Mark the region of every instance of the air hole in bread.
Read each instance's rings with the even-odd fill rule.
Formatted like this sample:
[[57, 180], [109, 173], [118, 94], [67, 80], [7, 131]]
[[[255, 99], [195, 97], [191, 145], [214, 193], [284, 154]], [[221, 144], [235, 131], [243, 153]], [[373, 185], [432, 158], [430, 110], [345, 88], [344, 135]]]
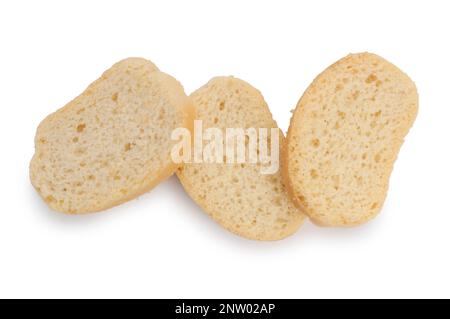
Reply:
[[79, 133], [83, 132], [86, 127], [87, 126], [83, 123], [82, 123], [78, 125], [77, 125], [76, 129], [78, 133]]
[[320, 146], [320, 140], [316, 138], [311, 141], [312, 146], [316, 147], [316, 148]]

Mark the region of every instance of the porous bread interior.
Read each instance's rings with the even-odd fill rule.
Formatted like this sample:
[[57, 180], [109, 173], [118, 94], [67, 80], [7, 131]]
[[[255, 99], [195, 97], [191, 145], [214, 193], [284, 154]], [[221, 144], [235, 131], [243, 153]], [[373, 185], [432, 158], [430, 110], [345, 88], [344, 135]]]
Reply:
[[379, 212], [386, 197], [389, 179], [394, 163], [402, 143], [417, 114], [418, 98], [415, 85], [406, 75], [395, 66], [378, 56], [370, 53], [348, 55], [327, 69], [314, 80], [300, 100], [292, 117], [287, 138], [287, 145], [283, 156], [284, 168], [283, 174], [292, 198], [315, 223], [326, 226], [352, 226], [361, 224], [372, 218]]
[[172, 174], [178, 166], [173, 163], [170, 157], [172, 142], [170, 138], [173, 129], [179, 127], [190, 127], [193, 119], [192, 108], [180, 84], [170, 76], [161, 72], [148, 60], [137, 58], [130, 58], [117, 63], [92, 84], [79, 96], [65, 106], [42, 121], [37, 130], [35, 141], [35, 154], [30, 165], [30, 175], [32, 183], [50, 207], [58, 211], [69, 213], [83, 213], [103, 210], [133, 198], [149, 190], [159, 182]]
[[[260, 174], [261, 164], [225, 164], [209, 163], [197, 164], [193, 163], [185, 165], [178, 170], [177, 174], [188, 194], [210, 215], [222, 226], [234, 233], [250, 239], [263, 240], [277, 240], [285, 237], [295, 232], [305, 218], [290, 200], [282, 180], [280, 171], [271, 175]], [[192, 102], [196, 110], [196, 119], [203, 120], [203, 130], [212, 127], [220, 128], [224, 133], [226, 128], [278, 128], [260, 92], [244, 81], [231, 77], [216, 77], [191, 95]], [[284, 142], [284, 137], [280, 131], [280, 143]]]

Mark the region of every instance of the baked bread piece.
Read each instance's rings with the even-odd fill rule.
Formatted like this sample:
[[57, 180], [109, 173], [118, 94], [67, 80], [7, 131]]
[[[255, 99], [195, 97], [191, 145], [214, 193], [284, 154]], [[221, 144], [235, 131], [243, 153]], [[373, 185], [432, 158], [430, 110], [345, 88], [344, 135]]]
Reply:
[[328, 68], [316, 78], [306, 91], [298, 103], [292, 118], [287, 137], [287, 145], [283, 158], [284, 164], [283, 172], [291, 197], [316, 224], [327, 226], [351, 226], [361, 224], [371, 219], [380, 211], [387, 193], [389, 178], [396, 158], [404, 138], [415, 119], [418, 108], [418, 97], [415, 85], [409, 77], [392, 64], [375, 54], [363, 53], [350, 55], [340, 60]]
[[[280, 169], [274, 174], [262, 174], [261, 165], [249, 162], [228, 164], [207, 163], [199, 164], [193, 163], [185, 165], [178, 170], [177, 175], [188, 194], [201, 207], [219, 224], [234, 233], [250, 239], [261, 240], [276, 240], [281, 239], [295, 232], [303, 222], [304, 217], [290, 200], [282, 180]], [[191, 98], [196, 112], [196, 119], [202, 120], [203, 130], [212, 127], [220, 128], [223, 133], [226, 128], [277, 128], [269, 109], [260, 92], [242, 80], [231, 77], [218, 77], [213, 79], [192, 94]], [[279, 130], [280, 144], [284, 141], [284, 137]]]
[[31, 182], [49, 206], [57, 211], [74, 214], [98, 211], [114, 206], [134, 198], [150, 189], [173, 173], [179, 165], [173, 163], [170, 156], [172, 130], [177, 127], [192, 127], [193, 109], [180, 84], [172, 77], [159, 71], [152, 62], [139, 58], [129, 58], [117, 63], [94, 82], [79, 96], [62, 108], [44, 119], [38, 127], [35, 139], [35, 152], [30, 165], [30, 174]]

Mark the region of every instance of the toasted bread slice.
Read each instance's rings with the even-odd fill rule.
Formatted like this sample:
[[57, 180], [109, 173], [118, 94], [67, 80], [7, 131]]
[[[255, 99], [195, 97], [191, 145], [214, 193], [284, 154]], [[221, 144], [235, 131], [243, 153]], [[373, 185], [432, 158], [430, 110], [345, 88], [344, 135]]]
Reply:
[[94, 82], [79, 96], [62, 108], [44, 119], [38, 127], [35, 139], [35, 152], [30, 165], [30, 174], [31, 182], [50, 207], [57, 211], [74, 214], [98, 211], [117, 205], [148, 191], [158, 183], [172, 174], [178, 166], [171, 161], [170, 152], [172, 146], [171, 131], [178, 127], [191, 127], [193, 119], [193, 109], [180, 84], [173, 78], [159, 71], [152, 62], [139, 58], [130, 58], [117, 63]]
[[380, 211], [387, 193], [389, 178], [396, 158], [405, 136], [415, 120], [418, 108], [418, 97], [415, 85], [409, 77], [392, 64], [377, 55], [366, 53], [348, 55], [328, 68], [313, 81], [298, 103], [291, 121], [287, 137], [287, 145], [283, 157], [283, 172], [291, 197], [316, 224], [327, 226], [352, 226], [361, 224], [371, 219]]
[[[261, 240], [276, 240], [281, 239], [295, 232], [302, 223], [304, 217], [291, 201], [288, 196], [282, 181], [280, 170], [273, 174], [262, 174], [261, 164], [249, 163], [231, 163], [225, 162], [221, 164], [216, 162], [199, 164], [195, 163], [186, 164], [178, 170], [177, 175], [185, 189], [195, 202], [201, 207], [216, 221], [231, 232], [250, 239]], [[214, 127], [220, 129], [223, 133], [228, 128], [277, 128], [267, 105], [259, 91], [243, 81], [232, 77], [218, 77], [213, 79], [192, 94], [191, 98], [196, 112], [196, 119], [202, 120], [203, 129]], [[280, 144], [284, 141], [284, 137], [279, 130]]]

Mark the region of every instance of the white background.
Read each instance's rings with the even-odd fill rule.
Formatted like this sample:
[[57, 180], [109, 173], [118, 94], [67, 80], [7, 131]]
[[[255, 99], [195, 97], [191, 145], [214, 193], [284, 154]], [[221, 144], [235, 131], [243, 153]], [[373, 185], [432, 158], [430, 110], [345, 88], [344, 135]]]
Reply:
[[[155, 1], [79, 1], [2, 1], [0, 5], [0, 169], [0, 297], [180, 297], [184, 298], [247, 297], [450, 297], [450, 189], [449, 184], [450, 88], [449, 1], [310, 1], [308, 5], [295, 1]], [[232, 75], [246, 80], [262, 92], [281, 128], [287, 130], [291, 112], [302, 93], [317, 74], [330, 64], [349, 53], [361, 51], [375, 52], [400, 67], [416, 82], [420, 97], [419, 115], [401, 151], [391, 179], [389, 195], [380, 215], [368, 224], [352, 229], [320, 228], [306, 222], [299, 232], [285, 240], [277, 242], [254, 242], [232, 235], [217, 225], [190, 200], [174, 176], [139, 199], [104, 212], [85, 216], [68, 216], [49, 210], [29, 183], [28, 164], [33, 154], [35, 129], [43, 118], [78, 95], [116, 61], [129, 56], [140, 56], [150, 59], [181, 82], [188, 94], [216, 75]]]

